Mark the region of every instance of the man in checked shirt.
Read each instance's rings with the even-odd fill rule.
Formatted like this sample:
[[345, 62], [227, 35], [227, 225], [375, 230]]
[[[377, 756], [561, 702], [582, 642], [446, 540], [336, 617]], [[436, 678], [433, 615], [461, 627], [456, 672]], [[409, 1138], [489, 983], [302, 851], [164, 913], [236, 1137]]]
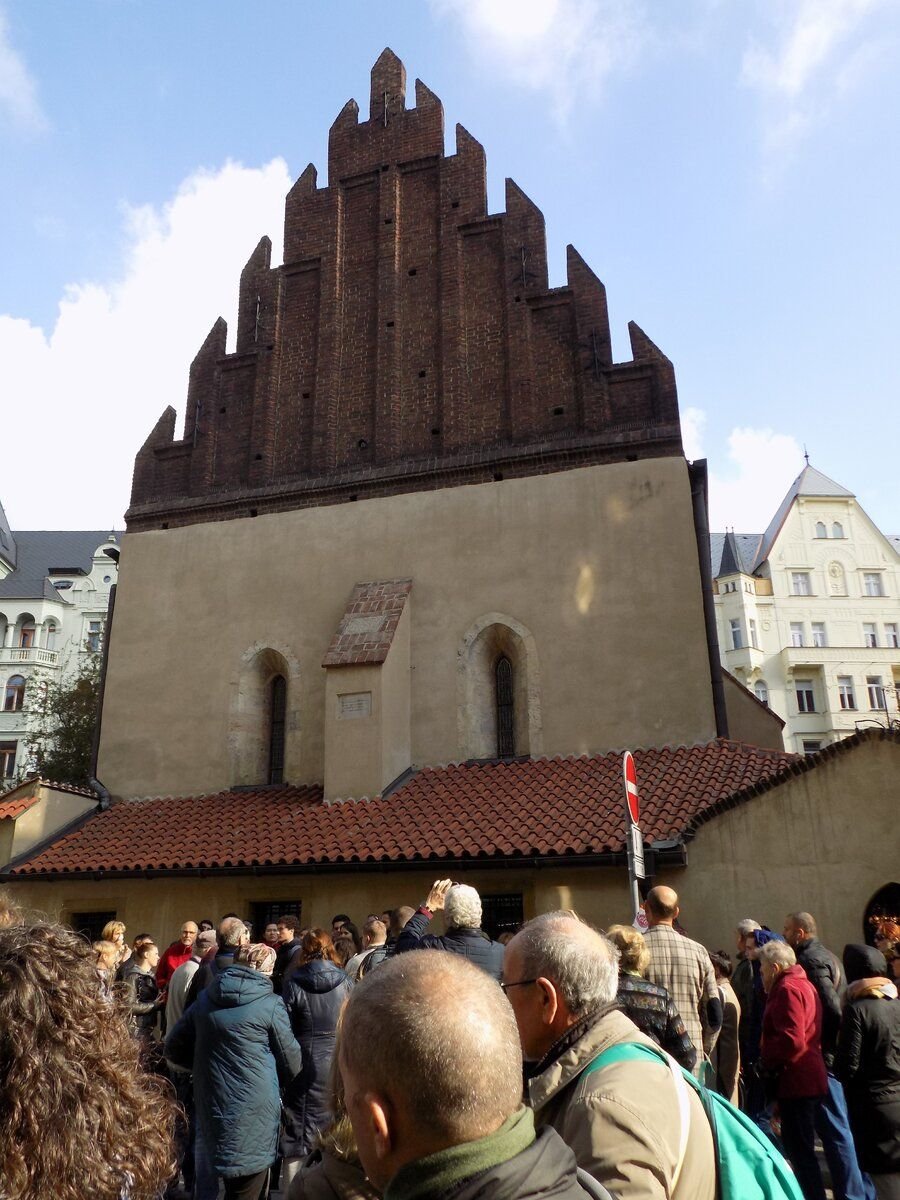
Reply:
[[674, 1001], [698, 1054], [693, 1070], [695, 1076], [702, 1081], [706, 1061], [722, 1025], [723, 1011], [709, 954], [705, 948], [675, 930], [674, 923], [679, 914], [678, 897], [673, 889], [659, 885], [648, 893], [644, 907], [650, 929], [644, 936], [651, 957], [646, 978], [667, 989]]

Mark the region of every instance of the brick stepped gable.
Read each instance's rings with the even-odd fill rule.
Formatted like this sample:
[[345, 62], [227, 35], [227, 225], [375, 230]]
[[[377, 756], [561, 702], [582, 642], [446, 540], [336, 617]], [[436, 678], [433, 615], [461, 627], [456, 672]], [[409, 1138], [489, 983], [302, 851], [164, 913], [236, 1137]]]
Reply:
[[190, 368], [184, 439], [175, 442], [175, 409], [167, 408], [136, 458], [128, 526], [140, 530], [556, 470], [593, 463], [682, 453], [673, 365], [634, 323], [630, 327], [633, 362], [613, 364], [605, 289], [572, 246], [567, 247], [568, 285], [548, 288], [544, 216], [511, 179], [506, 182], [506, 213], [487, 214], [485, 150], [459, 125], [456, 155], [444, 156], [443, 108], [437, 97], [417, 79], [415, 109], [405, 109], [405, 67], [386, 49], [372, 69], [369, 120], [360, 123], [353, 99], [340, 112], [329, 133], [329, 186], [320, 189], [311, 163], [286, 196], [284, 266], [270, 268], [271, 240], [263, 237], [241, 274], [236, 353], [226, 354], [226, 324], [218, 319]]

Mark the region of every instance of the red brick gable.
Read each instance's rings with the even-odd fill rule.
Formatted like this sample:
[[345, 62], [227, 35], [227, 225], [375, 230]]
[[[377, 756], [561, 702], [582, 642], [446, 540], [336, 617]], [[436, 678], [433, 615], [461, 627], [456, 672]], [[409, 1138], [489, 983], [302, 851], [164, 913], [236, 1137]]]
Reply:
[[384, 662], [389, 651], [412, 585], [411, 579], [356, 583], [344, 615], [322, 662], [323, 667]]
[[456, 129], [456, 154], [445, 155], [443, 109], [437, 97], [417, 80], [414, 109], [407, 109], [405, 67], [388, 49], [373, 67], [368, 120], [351, 99], [329, 130], [328, 186], [318, 187], [316, 168], [308, 165], [286, 198], [283, 266], [271, 268], [271, 241], [263, 237], [240, 277], [236, 353], [226, 354], [226, 323], [218, 319], [191, 365], [183, 440], [175, 441], [175, 410], [167, 408], [137, 456], [128, 526], [137, 530], [273, 511], [633, 458], [682, 453], [673, 366], [635, 324], [630, 327], [633, 361], [613, 363], [605, 287], [572, 247], [568, 248], [566, 286], [549, 288], [544, 216], [514, 182], [507, 180], [505, 213], [488, 214], [485, 150], [461, 125]]
[[[367, 864], [498, 862], [525, 858], [566, 859], [621, 853], [625, 847], [620, 753], [601, 756], [461, 764], [423, 770], [386, 798], [324, 804], [319, 786], [274, 788], [183, 798], [164, 798], [119, 803], [87, 819], [80, 827], [7, 871], [10, 878], [198, 870], [282, 869]], [[739, 792], [769, 783], [783, 773], [805, 765], [802, 757], [721, 740], [704, 745], [640, 750], [634, 752], [642, 801], [642, 825], [647, 843], [680, 837]]]

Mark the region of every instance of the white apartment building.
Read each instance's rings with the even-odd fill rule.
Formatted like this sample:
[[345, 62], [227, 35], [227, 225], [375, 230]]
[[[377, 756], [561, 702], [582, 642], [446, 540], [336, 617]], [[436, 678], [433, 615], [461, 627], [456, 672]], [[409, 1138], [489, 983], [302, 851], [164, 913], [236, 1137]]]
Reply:
[[900, 539], [882, 534], [848, 490], [807, 465], [791, 486], [765, 534], [711, 534], [711, 550], [720, 655], [724, 666], [785, 721], [785, 748], [809, 754], [864, 727], [900, 725]]
[[28, 768], [26, 748], [30, 703], [41, 680], [60, 681], [77, 671], [80, 654], [101, 648], [111, 586], [116, 581], [117, 535], [101, 531], [52, 531], [12, 532], [0, 505], [0, 792]]

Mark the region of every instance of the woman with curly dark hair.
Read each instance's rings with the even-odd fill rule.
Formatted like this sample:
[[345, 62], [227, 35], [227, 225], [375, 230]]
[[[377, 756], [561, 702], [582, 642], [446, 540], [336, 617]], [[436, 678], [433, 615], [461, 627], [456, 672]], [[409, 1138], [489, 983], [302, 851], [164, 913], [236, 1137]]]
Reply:
[[120, 1004], [103, 999], [99, 994], [95, 957], [89, 944], [71, 931], [53, 924], [0, 928], [0, 1190], [5, 1200], [152, 1200], [174, 1173], [173, 1134], [175, 1107], [161, 1081], [145, 1074], [140, 1067], [139, 1052]]

